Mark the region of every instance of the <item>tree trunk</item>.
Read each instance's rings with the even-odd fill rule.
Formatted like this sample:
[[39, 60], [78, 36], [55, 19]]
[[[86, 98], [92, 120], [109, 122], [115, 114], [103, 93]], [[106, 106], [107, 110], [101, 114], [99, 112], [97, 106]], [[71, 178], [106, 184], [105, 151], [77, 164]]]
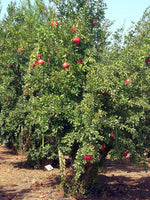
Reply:
[[63, 154], [59, 149], [58, 151], [59, 161], [60, 171], [61, 181], [62, 181], [66, 179], [66, 170], [65, 159]]
[[23, 147], [23, 138], [24, 132], [24, 128], [25, 127], [21, 126], [21, 130], [19, 138], [19, 146], [21, 155], [22, 155]]

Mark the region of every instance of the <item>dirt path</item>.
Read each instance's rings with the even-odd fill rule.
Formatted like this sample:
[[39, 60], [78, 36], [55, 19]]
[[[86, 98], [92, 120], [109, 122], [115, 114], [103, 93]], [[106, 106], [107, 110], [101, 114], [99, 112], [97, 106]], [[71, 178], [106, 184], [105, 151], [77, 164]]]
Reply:
[[[44, 170], [29, 169], [25, 164], [26, 158], [23, 156], [13, 154], [11, 150], [4, 146], [0, 146], [0, 200], [7, 200], [7, 196], [11, 196], [13, 200], [50, 200], [54, 199], [73, 200], [73, 197], [65, 197], [63, 192], [59, 184], [59, 169], [57, 168], [49, 172]], [[127, 158], [126, 158], [122, 164], [121, 164], [116, 161], [112, 162], [108, 159], [108, 168], [107, 173], [99, 175], [99, 183], [102, 189], [101, 194], [88, 197], [79, 198], [79, 200], [83, 199], [90, 200], [150, 200], [150, 169], [147, 173], [144, 171], [140, 171], [137, 167], [132, 165]], [[148, 159], [148, 163], [150, 164], [150, 159]]]
[[[6, 147], [2, 146], [0, 146], [0, 200], [7, 200], [7, 196], [11, 196], [13, 200], [37, 200], [42, 199], [46, 200], [53, 199], [65, 199], [63, 191], [60, 189], [59, 184], [59, 178], [58, 180], [59, 170], [57, 168], [49, 172], [44, 170], [34, 169], [28, 169], [25, 165], [26, 158], [23, 156], [21, 156], [13, 154], [11, 150]], [[74, 198], [67, 198], [72, 200]]]
[[[103, 183], [104, 189], [104, 196], [106, 196], [107, 197], [103, 199], [110, 200], [110, 199], [115, 200], [150, 200], [150, 170], [147, 172], [144, 171], [139, 169], [138, 167], [131, 164], [128, 158], [127, 158], [120, 164], [119, 162], [115, 161], [113, 162], [109, 160], [108, 161], [107, 165], [108, 165], [107, 169], [107, 173], [104, 174], [106, 175], [100, 175], [100, 181], [102, 185]], [[149, 166], [150, 168], [150, 159], [146, 159]]]

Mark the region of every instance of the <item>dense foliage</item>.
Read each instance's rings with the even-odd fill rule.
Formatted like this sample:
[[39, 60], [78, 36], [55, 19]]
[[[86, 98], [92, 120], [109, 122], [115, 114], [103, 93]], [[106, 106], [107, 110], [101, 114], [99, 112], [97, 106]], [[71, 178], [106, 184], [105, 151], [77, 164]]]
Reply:
[[50, 3], [48, 8], [42, 1], [36, 0], [33, 5], [29, 0], [24, 2], [19, 6], [12, 2], [7, 9], [8, 14], [0, 23], [0, 109], [0, 138], [2, 143], [7, 142], [12, 145], [19, 151], [26, 151], [28, 154], [28, 159], [36, 167], [45, 163], [45, 160], [57, 160], [59, 150], [71, 158], [73, 182], [66, 178], [63, 181], [68, 190], [72, 190], [83, 193], [89, 189], [95, 189], [96, 179], [99, 169], [104, 167], [108, 153], [111, 159], [123, 160], [128, 155], [132, 162], [141, 166], [145, 166], [145, 162], [146, 155], [150, 148], [150, 127], [149, 123], [150, 119], [150, 89], [149, 85], [150, 77], [150, 56], [149, 9], [146, 10], [142, 18], [129, 33], [125, 38], [120, 49], [119, 33], [118, 36], [118, 44], [110, 48], [108, 41], [109, 32], [108, 31], [109, 22], [104, 17], [104, 13], [106, 6], [102, 0], [96, 1], [77, 0], [71, 1], [59, 0], [55, 0]]

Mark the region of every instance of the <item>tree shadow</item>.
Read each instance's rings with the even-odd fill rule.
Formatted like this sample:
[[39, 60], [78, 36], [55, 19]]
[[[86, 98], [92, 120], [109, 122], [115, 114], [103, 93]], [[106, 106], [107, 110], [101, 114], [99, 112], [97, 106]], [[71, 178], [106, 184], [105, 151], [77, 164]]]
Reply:
[[[96, 194], [86, 195], [88, 196], [84, 195], [83, 197], [78, 198], [78, 200], [135, 200], [133, 199], [142, 200], [146, 200], [150, 199], [150, 171], [147, 172], [147, 176], [146, 173], [145, 173], [142, 178], [138, 178], [137, 174], [141, 176], [138, 177], [142, 177], [142, 172], [145, 172], [145, 171], [132, 164], [131, 163], [128, 158], [127, 159], [122, 162], [124, 163], [121, 163], [117, 161], [112, 161], [109, 159], [107, 160], [106, 175], [102, 173], [99, 174], [98, 179], [98, 189]], [[131, 177], [131, 173], [133, 172], [132, 176]]]
[[[103, 175], [99, 175], [98, 179], [100, 180], [98, 181], [99, 187], [99, 191], [95, 194], [87, 195], [77, 198], [77, 200], [135, 200], [146, 200], [150, 199], [150, 177], [142, 178], [137, 181], [137, 182], [131, 179], [130, 177], [118, 176], [116, 181], [116, 177], [110, 177]], [[131, 184], [132, 181], [134, 181], [134, 184]], [[120, 181], [123, 180], [125, 181]]]
[[15, 168], [23, 169], [22, 168], [24, 169], [33, 170], [40, 170], [33, 167], [34, 166], [29, 165], [28, 161], [24, 160], [26, 161], [20, 160], [22, 161], [12, 162], [9, 164], [13, 165], [14, 169]]
[[[131, 171], [132, 172], [137, 173], [142, 173], [143, 170], [138, 168], [138, 167], [131, 164], [128, 158], [127, 158], [123, 160], [123, 164], [117, 161], [111, 161], [109, 158], [107, 161], [107, 175], [103, 174], [99, 174], [98, 179], [98, 192], [95, 194], [89, 195], [78, 198], [78, 200], [84, 199], [91, 200], [111, 200], [109, 199], [116, 200], [131, 200], [135, 199], [142, 200], [146, 200], [150, 199], [150, 170], [148, 173], [146, 177], [139, 178], [133, 179], [135, 178], [130, 176]], [[44, 183], [44, 187], [50, 188], [54, 190], [60, 183], [60, 181], [59, 176], [55, 176], [55, 177], [48, 179], [46, 183]], [[26, 161], [27, 160], [22, 160], [18, 161], [14, 161], [9, 164], [12, 164], [14, 168], [18, 168], [33, 169], [33, 167], [30, 167]], [[0, 195], [0, 200], [5, 200], [8, 195], [15, 197], [16, 193], [16, 191], [12, 190], [4, 190], [3, 187], [0, 187], [1, 192]], [[31, 193], [32, 196], [31, 189], [33, 189], [33, 188], [29, 188], [27, 189], [23, 189], [18, 192], [20, 196], [17, 197], [17, 200], [21, 200], [27, 193]], [[36, 186], [35, 190], [43, 186], [38, 184], [37, 183], [37, 188]], [[114, 175], [114, 174], [117, 170], [119, 171], [119, 175]], [[12, 152], [6, 151], [6, 154], [10, 154]]]
[[101, 197], [112, 198], [119, 200], [128, 200], [132, 199], [145, 200], [148, 198], [150, 198], [150, 177], [141, 178], [136, 180], [136, 181], [133, 179], [129, 177], [119, 176], [116, 177], [100, 176], [100, 182], [99, 182], [103, 192], [102, 193]]
[[[117, 161], [118, 160], [112, 161], [109, 159], [108, 158], [106, 164], [107, 168], [107, 172], [111, 171], [114, 170], [112, 171], [120, 170], [128, 172], [126, 173], [134, 172], [138, 172], [145, 171], [144, 169], [137, 166], [130, 162], [129, 158], [127, 158], [121, 162]], [[150, 163], [150, 159], [146, 159], [148, 160], [146, 161]]]
[[39, 166], [40, 167], [36, 168], [31, 164], [30, 165], [31, 161], [30, 162], [23, 157], [23, 159], [19, 161], [14, 162], [16, 161], [14, 161], [9, 164], [13, 165], [14, 169], [15, 168], [23, 169], [21, 168], [32, 170], [46, 170], [45, 167], [45, 166], [49, 164], [53, 166], [53, 168], [59, 168], [59, 164], [54, 161], [51, 160], [47, 161], [48, 162], [44, 164]]
[[0, 156], [0, 160], [4, 160], [4, 158]]
[[6, 200], [8, 195], [6, 192], [7, 191], [3, 191], [3, 187], [1, 185], [0, 188], [0, 200]]
[[40, 196], [39, 195], [38, 191], [43, 189], [44, 190], [51, 188], [51, 193], [55, 191], [55, 190], [58, 186], [60, 183], [60, 178], [58, 176], [45, 182], [43, 183], [35, 181], [32, 185], [22, 189], [17, 189], [16, 186], [18, 185], [12, 185], [8, 186], [15, 189], [7, 189], [2, 187], [4, 186], [0, 186], [0, 200], [6, 200], [7, 198], [7, 196], [11, 196], [12, 199], [21, 200], [25, 198], [29, 200], [33, 198], [34, 199], [42, 199], [38, 197]]
[[6, 144], [5, 146], [2, 146], [2, 148], [1, 152], [4, 154], [14, 155], [18, 155], [18, 154], [15, 148], [12, 146]]
[[16, 189], [11, 190], [7, 189], [9, 190], [5, 189], [5, 190], [1, 187], [0, 186], [1, 191], [0, 196], [0, 200], [6, 200], [8, 196], [11, 196], [12, 200], [13, 198], [17, 198], [17, 200], [20, 200], [24, 198], [22, 197], [25, 197], [27, 193], [30, 193], [31, 191], [30, 187], [29, 189], [23, 189], [19, 191], [14, 190]]

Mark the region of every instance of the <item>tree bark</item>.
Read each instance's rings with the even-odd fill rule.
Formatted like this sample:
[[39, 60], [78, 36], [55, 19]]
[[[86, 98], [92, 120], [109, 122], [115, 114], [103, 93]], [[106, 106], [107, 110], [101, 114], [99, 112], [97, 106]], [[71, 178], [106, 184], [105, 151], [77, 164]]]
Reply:
[[62, 150], [58, 150], [59, 161], [60, 171], [61, 180], [65, 180], [66, 178], [66, 165], [64, 156], [62, 152], [60, 151]]

